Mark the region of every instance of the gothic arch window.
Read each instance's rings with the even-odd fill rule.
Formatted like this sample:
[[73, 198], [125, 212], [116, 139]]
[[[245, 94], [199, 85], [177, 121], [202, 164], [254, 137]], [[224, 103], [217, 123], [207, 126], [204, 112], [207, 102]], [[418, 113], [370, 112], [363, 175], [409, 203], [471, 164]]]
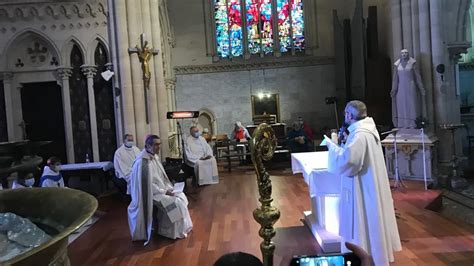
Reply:
[[94, 87], [96, 111], [100, 161], [109, 161], [113, 160], [113, 156], [117, 145], [116, 138], [114, 105], [114, 101], [112, 79], [106, 80], [102, 77], [101, 73], [105, 72], [110, 66], [107, 65], [109, 61], [105, 45], [99, 41], [95, 49], [94, 56], [94, 63], [97, 67], [97, 73], [94, 77]]
[[70, 62], [72, 69], [72, 75], [69, 80], [70, 97], [73, 135], [74, 151], [76, 162], [85, 162], [87, 155], [92, 162], [92, 140], [90, 124], [89, 107], [87, 83], [87, 80], [85, 76], [82, 72], [81, 67], [84, 63], [84, 57], [78, 45], [74, 43], [71, 50], [70, 57]]
[[265, 56], [291, 53], [292, 54], [301, 53], [306, 49], [305, 26], [306, 17], [305, 19], [303, 0], [211, 0], [211, 6], [214, 43], [215, 48], [213, 54], [220, 58], [249, 57], [253, 55]]

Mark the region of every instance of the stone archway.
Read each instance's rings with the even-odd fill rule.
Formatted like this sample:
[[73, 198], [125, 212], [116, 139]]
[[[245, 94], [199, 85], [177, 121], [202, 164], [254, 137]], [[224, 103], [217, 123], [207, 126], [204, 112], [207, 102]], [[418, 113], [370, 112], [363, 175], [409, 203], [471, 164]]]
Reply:
[[22, 128], [23, 115], [20, 90], [14, 89], [22, 87], [22, 84], [36, 82], [47, 82], [56, 81], [55, 71], [60, 62], [59, 52], [57, 48], [51, 40], [40, 32], [32, 29], [26, 29], [13, 37], [4, 48], [3, 55], [1, 59], [0, 68], [3, 73], [6, 73], [3, 78], [5, 101], [5, 108], [8, 136], [9, 141], [22, 140], [24, 137], [24, 128]]
[[205, 108], [198, 111], [201, 113], [197, 119], [197, 125], [200, 130], [204, 130], [206, 127], [211, 135], [216, 135], [217, 133], [217, 124], [216, 119], [214, 113], [210, 110]]

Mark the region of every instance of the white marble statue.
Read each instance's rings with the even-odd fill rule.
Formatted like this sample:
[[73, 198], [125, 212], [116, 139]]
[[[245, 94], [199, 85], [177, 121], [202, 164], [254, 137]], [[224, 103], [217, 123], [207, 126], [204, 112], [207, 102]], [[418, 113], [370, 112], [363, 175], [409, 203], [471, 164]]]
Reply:
[[400, 128], [416, 128], [416, 119], [421, 116], [425, 117], [425, 103], [424, 99], [425, 95], [425, 89], [422, 83], [421, 77], [417, 68], [416, 61], [415, 59], [409, 56], [408, 50], [402, 49], [400, 54], [400, 58], [393, 64], [395, 65], [391, 91], [392, 103], [392, 115], [394, 126]]

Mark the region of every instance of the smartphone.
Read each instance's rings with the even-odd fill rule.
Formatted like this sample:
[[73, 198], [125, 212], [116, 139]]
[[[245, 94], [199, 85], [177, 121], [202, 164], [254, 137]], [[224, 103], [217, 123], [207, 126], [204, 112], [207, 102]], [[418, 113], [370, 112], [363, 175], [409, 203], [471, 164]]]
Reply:
[[291, 262], [290, 266], [361, 266], [361, 261], [355, 254], [351, 253], [346, 253], [344, 254], [329, 254], [325, 255], [305, 256], [298, 256], [293, 258]]

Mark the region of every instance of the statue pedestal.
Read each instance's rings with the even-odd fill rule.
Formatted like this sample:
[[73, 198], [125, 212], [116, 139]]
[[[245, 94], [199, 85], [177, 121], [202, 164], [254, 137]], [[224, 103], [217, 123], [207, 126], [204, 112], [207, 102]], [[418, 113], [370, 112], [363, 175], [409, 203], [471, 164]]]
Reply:
[[[396, 134], [396, 139], [398, 163], [399, 176], [404, 179], [424, 180], [423, 163], [423, 139], [424, 137], [425, 154], [426, 172], [427, 180], [433, 180], [434, 165], [433, 161], [435, 158], [435, 151], [434, 146], [438, 139], [436, 136], [425, 132], [423, 138], [422, 137], [420, 129], [400, 129]], [[395, 161], [394, 146], [395, 136], [391, 134], [382, 141], [382, 145], [385, 149], [385, 158], [387, 170], [390, 178], [394, 178], [395, 168]]]

